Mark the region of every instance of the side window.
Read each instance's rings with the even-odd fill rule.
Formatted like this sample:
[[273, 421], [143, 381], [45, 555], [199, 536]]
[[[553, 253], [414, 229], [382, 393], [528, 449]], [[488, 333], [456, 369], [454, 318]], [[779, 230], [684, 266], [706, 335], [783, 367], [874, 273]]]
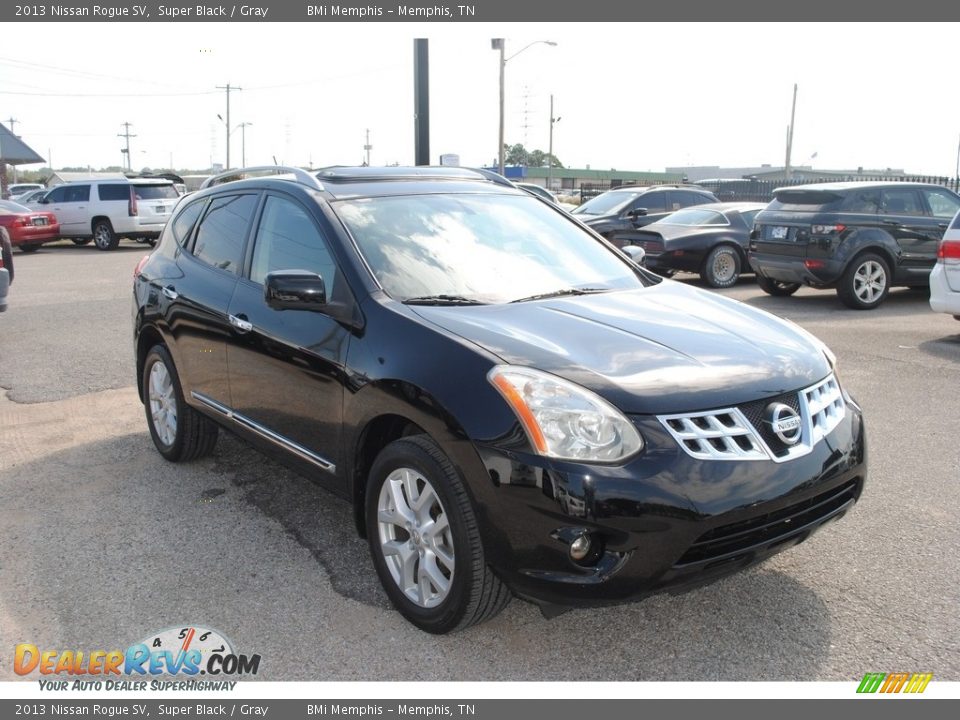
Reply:
[[667, 210], [666, 201], [667, 192], [649, 192], [640, 196], [631, 206], [633, 208], [646, 208], [648, 213], [663, 212]]
[[670, 191], [671, 199], [675, 209], [699, 205], [711, 202], [710, 199], [698, 193], [687, 191]]
[[174, 238], [178, 245], [184, 246], [204, 207], [205, 201], [201, 200], [186, 206], [171, 223], [171, 228]]
[[49, 203], [60, 203], [65, 201], [67, 187], [59, 186], [49, 191], [46, 197]]
[[222, 196], [212, 201], [208, 211], [200, 223], [193, 249], [194, 256], [206, 263], [231, 273], [238, 274], [242, 263], [243, 242], [258, 199], [256, 194]]
[[77, 186], [68, 186], [64, 189], [67, 191], [63, 202], [86, 202], [89, 200], [90, 190], [90, 185], [79, 185]]
[[130, 186], [125, 184], [102, 184], [98, 186], [99, 199], [103, 201], [129, 201], [130, 195]]
[[323, 238], [305, 209], [296, 202], [277, 196], [268, 196], [263, 211], [255, 241], [250, 277], [252, 281], [262, 284], [267, 274], [279, 270], [303, 270], [319, 274], [324, 280], [328, 297], [333, 296], [336, 266]]
[[919, 196], [917, 192], [911, 189], [896, 189], [892, 188], [882, 190], [881, 194], [882, 208], [882, 212], [889, 215], [924, 215], [925, 213], [921, 206]]
[[856, 190], [848, 194], [843, 203], [842, 207], [843, 211], [853, 213], [859, 213], [874, 214], [878, 212], [881, 205], [880, 192], [876, 189], [869, 189]]
[[953, 196], [941, 190], [933, 189], [923, 191], [934, 217], [943, 218], [952, 218], [960, 208], [960, 202]]

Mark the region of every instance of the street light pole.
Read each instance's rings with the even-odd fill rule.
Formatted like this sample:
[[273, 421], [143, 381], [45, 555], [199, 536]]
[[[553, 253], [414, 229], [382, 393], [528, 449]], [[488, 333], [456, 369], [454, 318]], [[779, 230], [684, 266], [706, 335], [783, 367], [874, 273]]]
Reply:
[[551, 93], [550, 98], [550, 128], [549, 137], [548, 160], [547, 189], [552, 192], [553, 150], [553, 132], [554, 124], [560, 121], [560, 117], [554, 117], [554, 97]]
[[541, 44], [556, 46], [557, 42], [548, 40], [538, 40], [530, 43], [509, 57], [505, 57], [505, 38], [492, 38], [491, 43], [491, 48], [499, 51], [499, 126], [498, 171], [500, 175], [504, 175], [505, 163], [505, 153], [504, 149], [505, 141], [505, 67], [507, 62], [534, 45]]
[[246, 122], [242, 122], [239, 126], [241, 130], [242, 136], [242, 167], [247, 167], [245, 159], [245, 128], [252, 125], [253, 123]]

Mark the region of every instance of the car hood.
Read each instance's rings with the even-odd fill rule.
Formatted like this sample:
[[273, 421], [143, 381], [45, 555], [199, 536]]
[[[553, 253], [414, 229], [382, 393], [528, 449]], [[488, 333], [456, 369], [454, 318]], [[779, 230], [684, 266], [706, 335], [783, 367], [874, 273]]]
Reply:
[[506, 363], [532, 367], [559, 375], [594, 391], [627, 413], [672, 413], [725, 407], [801, 389], [827, 376], [831, 369], [818, 341], [798, 326], [741, 303], [668, 280], [654, 286], [634, 290], [489, 306], [419, 306], [414, 309], [421, 317], [493, 353]]

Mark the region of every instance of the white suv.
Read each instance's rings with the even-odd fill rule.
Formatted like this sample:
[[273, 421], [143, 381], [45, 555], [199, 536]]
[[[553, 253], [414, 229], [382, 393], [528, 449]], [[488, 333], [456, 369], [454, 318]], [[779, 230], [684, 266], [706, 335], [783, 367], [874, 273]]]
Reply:
[[81, 245], [93, 241], [100, 250], [111, 250], [116, 248], [122, 236], [154, 245], [180, 196], [171, 181], [158, 179], [105, 179], [71, 182], [55, 186], [39, 201], [40, 206], [53, 212], [60, 223], [61, 237], [68, 238]]
[[960, 212], [958, 212], [949, 226], [939, 244], [936, 263], [930, 275], [930, 286], [931, 290], [930, 301], [931, 308], [937, 312], [949, 313], [960, 321]]

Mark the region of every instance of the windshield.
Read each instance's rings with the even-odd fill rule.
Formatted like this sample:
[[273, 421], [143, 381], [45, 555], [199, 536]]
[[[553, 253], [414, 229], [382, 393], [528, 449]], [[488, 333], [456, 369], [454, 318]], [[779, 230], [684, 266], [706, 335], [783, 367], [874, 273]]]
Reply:
[[174, 187], [171, 183], [170, 185], [134, 185], [134, 189], [137, 197], [140, 200], [175, 199], [179, 197], [179, 194]]
[[724, 215], [718, 211], [693, 208], [678, 211], [669, 215], [659, 222], [660, 223], [685, 226], [729, 225], [729, 223]]
[[640, 190], [636, 192], [620, 191], [612, 191], [604, 193], [584, 203], [571, 211], [574, 214], [581, 214], [600, 215], [617, 212], [640, 195], [644, 191]]
[[465, 194], [447, 195], [428, 194], [402, 197], [384, 197], [336, 202], [335, 209], [353, 235], [361, 252], [380, 284], [392, 298], [405, 302], [418, 300], [503, 303], [550, 294], [637, 288], [646, 285], [642, 277], [631, 265], [575, 223], [530, 196]]

